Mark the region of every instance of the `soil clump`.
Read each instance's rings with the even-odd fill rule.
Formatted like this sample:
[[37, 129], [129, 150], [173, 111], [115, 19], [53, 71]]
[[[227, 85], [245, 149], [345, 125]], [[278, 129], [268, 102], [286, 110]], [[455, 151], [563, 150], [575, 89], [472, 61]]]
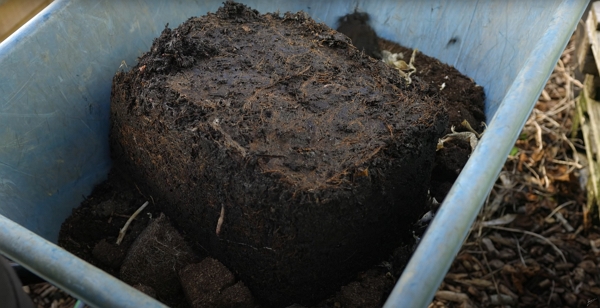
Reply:
[[[118, 277], [129, 249], [148, 224], [164, 211], [196, 253], [176, 270], [184, 285], [186, 268], [205, 268], [210, 256], [235, 277], [208, 291], [197, 285], [184, 289], [188, 302], [162, 294], [159, 286], [150, 285], [160, 299], [174, 307], [192, 305], [191, 293], [219, 302], [257, 303], [247, 294], [251, 291], [261, 305], [283, 306], [295, 303], [314, 305], [329, 295], [339, 292], [317, 305], [325, 307], [342, 303], [346, 306], [380, 305], [395, 282], [386, 272], [398, 274], [411, 252], [413, 224], [428, 210], [428, 189], [440, 202], [469, 156], [468, 143], [457, 140], [436, 152], [437, 139], [466, 119], [478, 132], [483, 130], [483, 90], [452, 68], [420, 53], [416, 57], [418, 70], [409, 85], [398, 72], [355, 48], [347, 37], [311, 20], [303, 13], [261, 14], [242, 5], [228, 2], [214, 14], [191, 19], [176, 29], [166, 29], [131, 71], [117, 74], [113, 82], [111, 143], [115, 164], [108, 181], [98, 186], [62, 226], [59, 245]], [[127, 219], [144, 201], [152, 200], [147, 210], [154, 219], [141, 214], [133, 223], [121, 246], [111, 244]], [[376, 263], [388, 260], [397, 246], [391, 262], [395, 269], [377, 267], [361, 272]], [[388, 41], [379, 40], [382, 51], [400, 47]], [[217, 294], [228, 289], [229, 299]], [[447, 86], [440, 91], [441, 79]], [[131, 283], [153, 284], [137, 280]]]
[[447, 119], [437, 90], [417, 81], [411, 87], [398, 72], [352, 47], [348, 38], [324, 25], [315, 22], [303, 13], [261, 14], [243, 5], [228, 2], [214, 14], [190, 19], [178, 28], [165, 30], [133, 70], [115, 75], [111, 100], [111, 142], [115, 163], [133, 175], [143, 191], [153, 194], [160, 208], [190, 239], [239, 275], [258, 298], [276, 306], [294, 303], [312, 304], [350, 280], [356, 271], [389, 254], [401, 239], [410, 239], [409, 226], [426, 212], [426, 196], [437, 143], [446, 127]]

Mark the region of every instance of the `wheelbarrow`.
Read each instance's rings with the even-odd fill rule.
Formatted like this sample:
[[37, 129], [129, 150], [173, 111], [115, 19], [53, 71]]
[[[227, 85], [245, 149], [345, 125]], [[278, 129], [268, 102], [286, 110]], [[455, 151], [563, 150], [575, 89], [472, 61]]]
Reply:
[[[95, 307], [163, 307], [158, 302], [56, 246], [60, 225], [90, 192], [95, 185], [106, 179], [111, 165], [109, 153], [109, 108], [112, 77], [122, 63], [135, 64], [136, 58], [149, 49], [166, 24], [177, 26], [188, 18], [216, 11], [223, 1], [106, 1], [56, 0], [0, 45], [0, 232], [0, 252], [72, 295]], [[417, 1], [254, 1], [241, 1], [261, 12], [303, 10], [315, 19], [335, 28], [338, 17], [357, 10], [371, 14], [371, 25], [381, 37], [418, 50], [454, 67], [486, 89], [485, 111], [488, 121], [487, 130], [450, 191], [386, 303], [387, 307], [427, 307], [450, 266], [501, 169], [526, 120], [587, 5], [587, 0], [510, 1], [470, 0], [452, 2], [439, 0]]]

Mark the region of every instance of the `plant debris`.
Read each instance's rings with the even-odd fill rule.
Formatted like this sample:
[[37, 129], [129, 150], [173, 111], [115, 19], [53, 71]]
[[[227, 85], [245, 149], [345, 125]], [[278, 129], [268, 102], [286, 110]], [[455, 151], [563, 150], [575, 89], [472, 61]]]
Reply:
[[600, 295], [598, 275], [600, 232], [596, 226], [585, 231], [583, 224], [583, 209], [586, 203], [585, 184], [585, 156], [578, 153], [582, 148], [582, 140], [570, 138], [575, 102], [573, 91], [582, 86], [574, 77], [575, 62], [573, 58], [574, 45], [572, 41], [563, 53], [505, 165], [496, 184], [462, 248], [429, 307], [590, 307], [594, 306]]
[[[463, 132], [456, 132], [455, 127], [456, 126], [452, 126], [451, 129], [452, 133], [448, 134], [443, 137], [438, 141], [437, 150], [440, 150], [444, 148], [444, 143], [453, 140], [457, 139], [469, 142], [470, 148], [471, 146], [471, 151], [474, 151], [478, 143], [480, 138], [482, 137], [483, 133], [479, 133], [472, 128], [468, 122], [465, 120], [460, 124], [469, 131]], [[485, 127], [485, 123], [481, 123], [484, 125]]]
[[408, 84], [412, 84], [411, 74], [418, 72], [414, 65], [415, 63], [415, 58], [418, 51], [417, 49], [414, 49], [412, 53], [411, 58], [407, 64], [403, 59], [403, 53], [392, 53], [387, 50], [382, 50], [382, 61], [387, 64], [397, 69], [403, 77]]

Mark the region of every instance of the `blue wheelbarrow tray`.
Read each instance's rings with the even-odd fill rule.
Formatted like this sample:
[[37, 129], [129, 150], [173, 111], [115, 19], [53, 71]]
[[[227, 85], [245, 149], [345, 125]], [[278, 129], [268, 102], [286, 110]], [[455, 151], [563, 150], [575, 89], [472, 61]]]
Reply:
[[[174, 28], [190, 17], [216, 11], [223, 1], [100, 1], [56, 0], [0, 45], [0, 232], [0, 252], [78, 298], [95, 307], [159, 307], [163, 305], [65, 251], [55, 245], [61, 223], [94, 187], [106, 178], [111, 165], [108, 140], [111, 79], [123, 61], [131, 67], [168, 23]], [[452, 2], [439, 0], [417, 1], [307, 1], [240, 1], [261, 12], [305, 11], [316, 20], [335, 27], [337, 18], [358, 9], [371, 15], [371, 24], [381, 37], [420, 51], [455, 67], [484, 88], [486, 96], [485, 110], [489, 127], [445, 200], [386, 303], [390, 307], [425, 307], [429, 304], [497, 177], [517, 137], [588, 3], [584, 0], [515, 1], [469, 0]]]

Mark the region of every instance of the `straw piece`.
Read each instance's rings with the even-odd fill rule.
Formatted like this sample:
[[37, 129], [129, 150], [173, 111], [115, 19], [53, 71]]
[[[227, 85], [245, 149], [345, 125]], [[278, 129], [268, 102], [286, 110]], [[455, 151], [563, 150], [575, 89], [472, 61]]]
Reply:
[[121, 243], [126, 233], [126, 231], [130, 224], [149, 203], [147, 200], [141, 207], [137, 210], [133, 214], [127, 221], [123, 227], [119, 232], [119, 234], [116, 243], [118, 246]]

